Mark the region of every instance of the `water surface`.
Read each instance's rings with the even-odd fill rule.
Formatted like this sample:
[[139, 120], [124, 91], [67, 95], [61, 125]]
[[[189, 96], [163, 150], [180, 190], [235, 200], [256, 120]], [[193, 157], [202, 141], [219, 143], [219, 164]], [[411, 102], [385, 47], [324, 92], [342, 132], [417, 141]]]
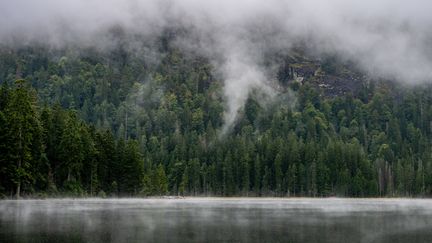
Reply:
[[18, 201], [8, 200], [0, 201], [0, 242], [385, 242], [397, 243], [402, 242], [432, 242], [432, 200], [388, 199], [297, 199], [188, 198], [184, 199], [83, 199], [23, 200]]

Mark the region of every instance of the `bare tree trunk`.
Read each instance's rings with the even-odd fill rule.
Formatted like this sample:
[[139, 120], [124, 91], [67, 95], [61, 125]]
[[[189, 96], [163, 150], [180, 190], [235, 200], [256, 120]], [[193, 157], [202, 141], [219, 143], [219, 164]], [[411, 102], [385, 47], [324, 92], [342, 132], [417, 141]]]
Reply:
[[22, 136], [21, 127], [19, 130], [19, 157], [17, 166], [18, 176], [18, 180], [16, 192], [16, 197], [17, 199], [20, 198], [21, 182], [21, 175], [22, 157], [22, 144], [21, 140]]
[[20, 180], [17, 185], [17, 187], [16, 198], [19, 199], [20, 197], [21, 184]]
[[126, 107], [125, 123], [125, 131], [124, 138], [126, 142], [128, 137], [127, 135], [128, 133], [127, 134], [128, 124], [128, 111]]
[[92, 198], [93, 194], [93, 171], [91, 171], [90, 182], [90, 195]]

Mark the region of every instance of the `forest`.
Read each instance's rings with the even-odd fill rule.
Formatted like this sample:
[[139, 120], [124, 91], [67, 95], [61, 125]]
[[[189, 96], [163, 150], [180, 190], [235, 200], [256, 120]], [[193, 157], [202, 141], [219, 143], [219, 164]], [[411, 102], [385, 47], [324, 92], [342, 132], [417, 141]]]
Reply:
[[[432, 87], [428, 85], [408, 86], [377, 80], [360, 83], [360, 88], [355, 91], [336, 95], [327, 95], [307, 77], [301, 82], [285, 77], [281, 71], [277, 78], [278, 93], [272, 100], [262, 103], [258, 89], [250, 95], [232, 127], [223, 132], [225, 106], [222, 81], [215, 75], [212, 63], [204, 57], [187, 55], [177, 48], [166, 48], [159, 62], [153, 63], [119, 48], [107, 54], [89, 50], [79, 53], [69, 50], [50, 51], [42, 47], [29, 47], [17, 49], [0, 48], [0, 197], [43, 197], [70, 196], [115, 197], [175, 195], [188, 196], [236, 196], [383, 197], [387, 196], [426, 197], [432, 195]], [[319, 70], [338, 76], [338, 64], [322, 62]]]

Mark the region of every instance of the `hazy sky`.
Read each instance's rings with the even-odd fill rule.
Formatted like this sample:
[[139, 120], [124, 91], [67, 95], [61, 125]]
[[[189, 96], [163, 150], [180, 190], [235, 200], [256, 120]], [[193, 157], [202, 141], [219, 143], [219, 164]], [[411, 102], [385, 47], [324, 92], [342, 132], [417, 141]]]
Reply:
[[316, 53], [334, 53], [348, 60], [356, 62], [366, 73], [377, 78], [381, 77], [407, 83], [432, 82], [432, 1], [424, 0], [403, 1], [399, 0], [258, 0], [72, 0], [0, 0], [0, 44], [17, 45], [39, 42], [47, 43], [55, 47], [60, 47], [66, 44], [103, 47], [111, 44], [105, 36], [106, 32], [114, 26], [123, 28], [130, 35], [138, 34], [145, 38], [159, 35], [166, 27], [183, 26], [189, 29], [191, 34], [176, 41], [180, 47], [204, 53], [215, 60], [217, 70], [225, 81], [225, 93], [227, 98], [226, 123], [234, 121], [236, 115], [252, 89], [258, 88], [269, 94], [273, 93], [267, 82], [266, 71], [261, 67], [263, 53], [287, 49], [295, 42], [307, 40], [309, 47]]

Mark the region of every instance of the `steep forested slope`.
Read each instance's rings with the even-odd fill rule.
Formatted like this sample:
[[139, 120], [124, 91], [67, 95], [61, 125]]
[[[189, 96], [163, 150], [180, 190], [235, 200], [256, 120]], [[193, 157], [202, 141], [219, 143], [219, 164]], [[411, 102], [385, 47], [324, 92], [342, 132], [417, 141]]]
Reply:
[[40, 47], [14, 49], [4, 48], [0, 50], [0, 80], [2, 84], [0, 102], [0, 192], [4, 195], [43, 193], [85, 195], [199, 195], [346, 196], [423, 196], [432, 194], [432, 95], [430, 86], [405, 87], [367, 78], [349, 64], [337, 62], [337, 58], [314, 59], [293, 51], [291, 55], [268, 58], [278, 66], [274, 73], [276, 90], [274, 97], [265, 100], [259, 90], [252, 92], [234, 125], [225, 132], [223, 114], [226, 109], [223, 85], [211, 62], [204, 57], [192, 54], [161, 44], [158, 56], [150, 60], [147, 54], [130, 52], [120, 47], [107, 53], [89, 49], [77, 51], [73, 49], [52, 50]]

